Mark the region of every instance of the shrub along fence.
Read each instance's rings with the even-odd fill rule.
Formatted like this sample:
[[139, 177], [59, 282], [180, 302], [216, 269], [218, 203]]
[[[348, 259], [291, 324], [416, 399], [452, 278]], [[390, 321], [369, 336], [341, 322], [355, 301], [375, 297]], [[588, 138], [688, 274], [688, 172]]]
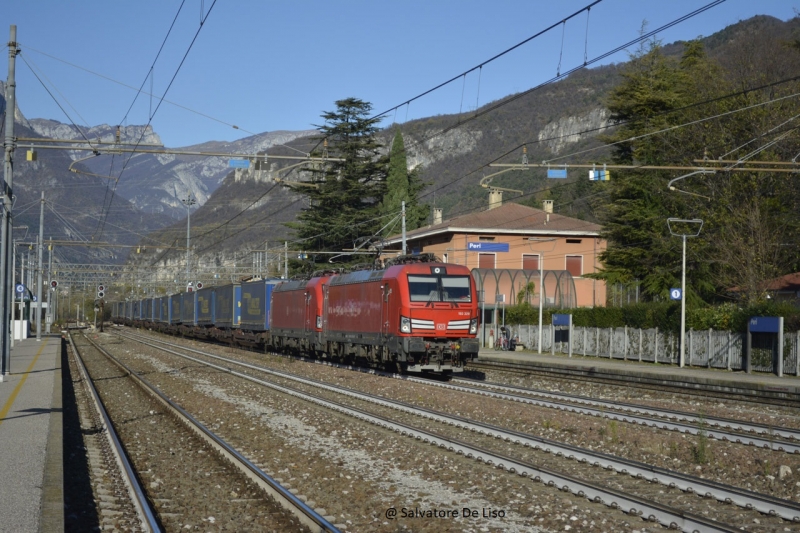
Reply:
[[[637, 329], [626, 327], [573, 327], [571, 354], [576, 355], [602, 357], [612, 359], [671, 364], [679, 364], [680, 344], [680, 334], [657, 329]], [[689, 366], [733, 370], [745, 370], [746, 334], [708, 329], [703, 331], [687, 330], [686, 335], [685, 365]], [[783, 367], [785, 373], [800, 376], [800, 331], [783, 334]], [[566, 353], [570, 352], [566, 334], [550, 325], [544, 325], [542, 333], [542, 353]], [[754, 344], [751, 363], [752, 370], [762, 372], [776, 372], [773, 346]], [[512, 335], [519, 337], [519, 343], [529, 350], [538, 350], [538, 325], [516, 325], [511, 327]]]

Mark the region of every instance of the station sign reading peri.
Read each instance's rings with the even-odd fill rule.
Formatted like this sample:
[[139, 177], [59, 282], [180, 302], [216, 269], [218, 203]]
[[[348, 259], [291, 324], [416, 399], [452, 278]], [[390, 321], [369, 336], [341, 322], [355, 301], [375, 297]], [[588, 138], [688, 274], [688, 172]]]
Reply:
[[495, 252], [509, 252], [509, 244], [507, 243], [474, 242], [468, 242], [468, 251]]

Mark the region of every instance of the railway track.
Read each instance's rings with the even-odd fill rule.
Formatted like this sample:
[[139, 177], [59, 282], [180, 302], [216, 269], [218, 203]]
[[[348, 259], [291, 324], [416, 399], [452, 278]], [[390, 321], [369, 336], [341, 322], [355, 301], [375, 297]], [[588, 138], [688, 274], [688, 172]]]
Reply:
[[563, 400], [572, 404], [591, 406], [609, 413], [615, 412], [639, 415], [651, 415], [655, 417], [689, 423], [700, 426], [710, 426], [728, 429], [735, 432], [761, 435], [773, 438], [777, 437], [793, 441], [800, 441], [800, 429], [796, 428], [782, 427], [772, 424], [764, 424], [728, 418], [709, 416], [700, 416], [693, 413], [644, 405], [613, 401], [606, 401], [588, 397], [539, 389], [521, 387], [500, 383], [495, 383], [459, 378], [455, 378], [450, 382], [473, 387], [477, 390], [484, 389], [506, 391], [513, 393], [511, 399], [516, 399], [515, 394], [520, 394], [522, 398], [529, 396]]
[[464, 380], [455, 380], [461, 384], [442, 383], [437, 386], [523, 403], [652, 427], [694, 435], [702, 434], [710, 438], [796, 454], [800, 454], [800, 430], [709, 416], [701, 416], [678, 411], [639, 405], [597, 400], [568, 394], [526, 389], [498, 384], [480, 383]]
[[[98, 521], [103, 528], [110, 527], [120, 528], [130, 531], [146, 531], [159, 532], [161, 528], [130, 463], [96, 389], [90, 378], [79, 352], [75, 346], [71, 335], [68, 335], [71, 359], [80, 376], [81, 389], [75, 393], [85, 399], [77, 404], [81, 426], [84, 433], [84, 444], [92, 480], [92, 490], [100, 504]], [[71, 526], [84, 527], [85, 524], [72, 522]]]
[[604, 384], [629, 387], [643, 390], [687, 394], [709, 398], [747, 401], [756, 404], [792, 407], [796, 408], [800, 407], [800, 396], [787, 390], [761, 389], [757, 390], [729, 385], [708, 385], [700, 386], [696, 383], [673, 378], [669, 380], [645, 376], [633, 377], [601, 372], [598, 368], [586, 368], [546, 367], [505, 362], [470, 361], [465, 371], [494, 371], [529, 376], [545, 376], [552, 379]]
[[[179, 530], [198, 526], [204, 529], [218, 523], [234, 530], [252, 530], [260, 523], [266, 528], [278, 531], [339, 531], [329, 521], [248, 460], [232, 446], [195, 419], [174, 401], [90, 339], [85, 337], [72, 344], [78, 357], [88, 362], [86, 366], [93, 382], [104, 384], [98, 386], [111, 414], [111, 418], [122, 431], [131, 466], [125, 469], [129, 478], [141, 477], [149, 482], [133, 491], [149, 519], [145, 530]], [[209, 499], [209, 493], [216, 494], [216, 498]], [[153, 507], [143, 505], [152, 501]]]
[[[690, 531], [697, 530], [704, 531], [714, 527], [726, 530], [725, 522], [736, 524], [742, 519], [741, 512], [726, 512], [737, 505], [747, 513], [755, 510], [765, 517], [780, 517], [789, 523], [800, 521], [800, 506], [792, 502], [667, 470], [586, 450], [467, 419], [411, 405], [265, 368], [159, 340], [150, 346], [171, 346], [167, 351], [174, 355], [230, 373], [319, 405], [366, 420], [374, 424], [494, 465], [500, 465], [509, 472], [530, 477], [574, 494], [657, 521], [663, 525]], [[233, 370], [229, 367], [205, 362], [195, 355], [235, 365], [276, 378], [370, 405], [401, 412], [415, 418], [424, 417], [440, 426], [457, 428], [456, 435], [445, 432], [422, 429], [417, 424], [374, 413], [374, 408], [358, 408], [333, 401], [330, 395], [310, 394], [297, 389], [274, 384]], [[712, 512], [717, 523], [707, 523], [708, 519], [679, 508], [671, 508], [647, 497], [633, 496], [637, 492], [653, 497], [652, 486], [660, 485], [678, 494], [670, 500], [679, 504], [683, 495], [695, 493], [706, 498], [706, 502], [714, 501], [722, 503]], [[645, 481], [645, 486], [634, 490], [629, 482], [611, 484], [626, 487], [620, 490], [586, 479], [607, 477], [607, 470], [629, 475], [625, 478], [640, 486]], [[512, 453], [493, 451], [497, 447], [472, 444], [463, 436], [470, 434], [486, 435], [488, 442], [499, 440], [508, 443]], [[552, 462], [555, 456], [559, 463], [570, 462], [561, 472], [541, 466]], [[586, 464], [593, 465], [600, 476], [585, 474]], [[543, 454], [548, 458], [528, 459], [528, 450], [534, 450], [532, 455]], [[566, 472], [577, 470], [581, 478]], [[136, 337], [137, 342], [152, 341]], [[517, 450], [521, 447], [527, 451], [521, 453]], [[187, 350], [196, 356], [186, 355]]]

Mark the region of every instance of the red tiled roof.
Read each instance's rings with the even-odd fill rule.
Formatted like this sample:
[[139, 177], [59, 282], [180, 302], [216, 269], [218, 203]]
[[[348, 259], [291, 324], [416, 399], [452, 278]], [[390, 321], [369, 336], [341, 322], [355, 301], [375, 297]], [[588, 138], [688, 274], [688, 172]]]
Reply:
[[[545, 234], [595, 234], [601, 232], [602, 226], [593, 223], [553, 213], [549, 214], [549, 221], [545, 211], [513, 203], [506, 203], [499, 207], [456, 217], [435, 225], [431, 225], [408, 232], [407, 239], [438, 233], [457, 232], [484, 233], [522, 233]], [[399, 239], [399, 234], [388, 238], [389, 243]]]
[[800, 272], [786, 275], [769, 281], [766, 290], [773, 291], [800, 291]]

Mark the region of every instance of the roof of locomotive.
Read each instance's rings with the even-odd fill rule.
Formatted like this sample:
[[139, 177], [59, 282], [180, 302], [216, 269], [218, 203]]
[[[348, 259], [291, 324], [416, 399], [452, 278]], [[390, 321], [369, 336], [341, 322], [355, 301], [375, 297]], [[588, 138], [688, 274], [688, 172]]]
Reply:
[[335, 275], [333, 274], [327, 274], [320, 276], [316, 276], [309, 279], [293, 280], [285, 281], [276, 285], [273, 290], [273, 292], [282, 292], [312, 288], [324, 284], [329, 279]]
[[442, 273], [470, 276], [470, 271], [466, 266], [449, 263], [433, 262], [420, 262], [416, 263], [402, 264], [393, 265], [381, 270], [362, 270], [339, 275], [332, 278], [330, 282], [331, 286], [343, 285], [368, 281], [388, 279], [393, 279], [405, 274], [430, 274], [434, 272], [434, 269], [443, 269]]

